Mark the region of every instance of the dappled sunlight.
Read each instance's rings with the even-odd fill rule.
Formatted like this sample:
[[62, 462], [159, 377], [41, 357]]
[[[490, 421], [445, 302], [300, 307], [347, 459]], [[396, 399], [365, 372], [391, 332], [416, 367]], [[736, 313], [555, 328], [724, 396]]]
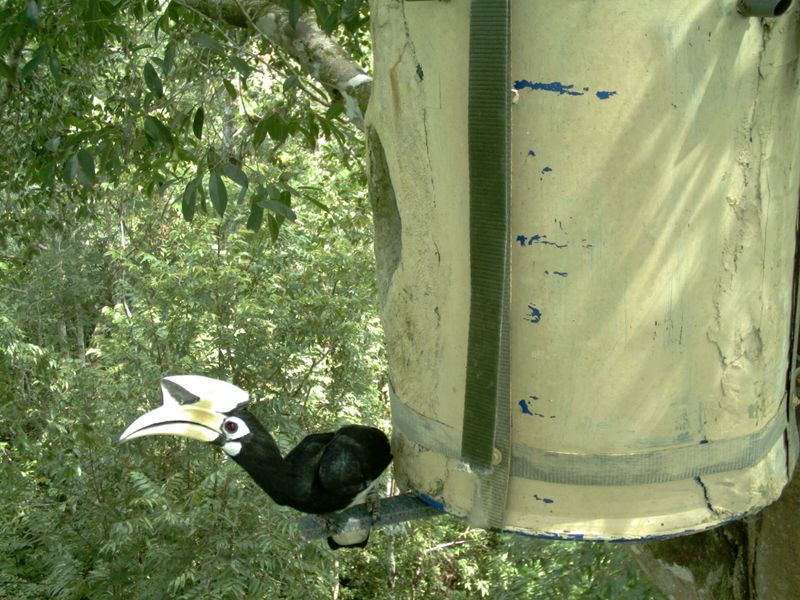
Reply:
[[[610, 58], [611, 66], [598, 67], [598, 73], [613, 73], [616, 62], [629, 67], [616, 83], [586, 84], [590, 92], [601, 84], [617, 91], [615, 97], [591, 103], [589, 92], [579, 99], [522, 90], [515, 118], [515, 161], [514, 228], [526, 232], [526, 241], [513, 244], [514, 386], [512, 401], [518, 441], [542, 448], [612, 452], [696, 442], [704, 438], [708, 407], [717, 406], [724, 365], [712, 340], [732, 276], [724, 262], [740, 242], [742, 227], [748, 232], [747, 250], [761, 258], [766, 231], [749, 225], [768, 218], [753, 200], [755, 192], [746, 186], [751, 164], [741, 157], [750, 136], [761, 46], [761, 30], [752, 22], [723, 16], [707, 3], [677, 22], [651, 21], [634, 35], [647, 39], [636, 55]], [[552, 166], [551, 173], [533, 169], [527, 147], [536, 145], [536, 158]], [[589, 33], [587, 47], [603, 46], [603, 33]], [[516, 406], [518, 398], [529, 398], [530, 411], [527, 415]], [[727, 422], [727, 428], [746, 432], [753, 424]], [[521, 316], [534, 312], [537, 320], [527, 326]], [[752, 274], [760, 281], [762, 268], [754, 262]], [[660, 59], [666, 51], [674, 54], [674, 62]], [[548, 241], [527, 242], [533, 233]], [[750, 211], [745, 221], [737, 217], [740, 210]], [[747, 315], [757, 328], [759, 314]], [[525, 418], [536, 411], [547, 418]], [[571, 56], [560, 62], [569, 71]], [[750, 290], [761, 301], [761, 290]], [[542, 111], [553, 117], [541, 120]]]

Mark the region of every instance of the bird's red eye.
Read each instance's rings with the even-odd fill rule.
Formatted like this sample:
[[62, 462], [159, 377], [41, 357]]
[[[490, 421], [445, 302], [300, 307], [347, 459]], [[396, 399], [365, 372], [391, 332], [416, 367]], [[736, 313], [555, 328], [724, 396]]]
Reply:
[[238, 429], [238, 425], [236, 422], [232, 421], [226, 421], [224, 425], [224, 428], [226, 432], [231, 434], [236, 433]]

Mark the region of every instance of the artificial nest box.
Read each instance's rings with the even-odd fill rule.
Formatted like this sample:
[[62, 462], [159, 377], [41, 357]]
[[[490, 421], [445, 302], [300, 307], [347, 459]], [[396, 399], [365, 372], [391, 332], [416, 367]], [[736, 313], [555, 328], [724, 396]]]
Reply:
[[[776, 20], [747, 19], [736, 11], [736, 1], [696, 0], [601, 3], [580, 0], [571, 2], [514, 2], [508, 15], [507, 59], [470, 51], [470, 39], [498, 42], [498, 34], [481, 35], [469, 10], [482, 2], [406, 2], [381, 1], [373, 2], [375, 80], [367, 124], [382, 147], [396, 198], [396, 214], [378, 222], [378, 239], [401, 239], [399, 255], [379, 265], [386, 285], [382, 311], [390, 364], [396, 472], [406, 488], [477, 526], [570, 539], [644, 539], [699, 531], [758, 510], [777, 498], [790, 477], [797, 454], [797, 433], [789, 400], [798, 178], [797, 8]], [[475, 192], [486, 183], [483, 201]]]

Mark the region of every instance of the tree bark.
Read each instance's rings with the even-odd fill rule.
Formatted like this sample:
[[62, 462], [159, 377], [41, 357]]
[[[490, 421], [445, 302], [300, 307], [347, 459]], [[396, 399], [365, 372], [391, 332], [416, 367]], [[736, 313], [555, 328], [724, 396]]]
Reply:
[[319, 29], [312, 14], [308, 12], [301, 16], [296, 27], [292, 27], [287, 9], [274, 2], [247, 0], [178, 0], [177, 4], [233, 26], [251, 30], [255, 34], [260, 34], [273, 45], [297, 61], [303, 71], [327, 88], [336, 90], [344, 100], [346, 114], [359, 128], [363, 128], [363, 118], [370, 96], [372, 79], [335, 40]]

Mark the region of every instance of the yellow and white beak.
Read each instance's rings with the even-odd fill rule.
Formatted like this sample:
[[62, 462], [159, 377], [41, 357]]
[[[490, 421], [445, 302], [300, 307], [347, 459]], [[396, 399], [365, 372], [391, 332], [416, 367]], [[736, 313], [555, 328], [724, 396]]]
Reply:
[[249, 395], [243, 390], [229, 383], [201, 376], [187, 375], [165, 377], [161, 383], [164, 404], [160, 407], [148, 412], [137, 419], [124, 431], [120, 438], [121, 442], [140, 437], [151, 435], [176, 435], [206, 442], [220, 441], [225, 437], [222, 428], [228, 413], [249, 402]]
[[212, 410], [194, 405], [166, 405], [148, 412], [137, 419], [121, 434], [120, 441], [125, 441], [136, 438], [151, 435], [176, 435], [207, 442], [215, 442], [222, 433], [221, 428], [226, 416]]

